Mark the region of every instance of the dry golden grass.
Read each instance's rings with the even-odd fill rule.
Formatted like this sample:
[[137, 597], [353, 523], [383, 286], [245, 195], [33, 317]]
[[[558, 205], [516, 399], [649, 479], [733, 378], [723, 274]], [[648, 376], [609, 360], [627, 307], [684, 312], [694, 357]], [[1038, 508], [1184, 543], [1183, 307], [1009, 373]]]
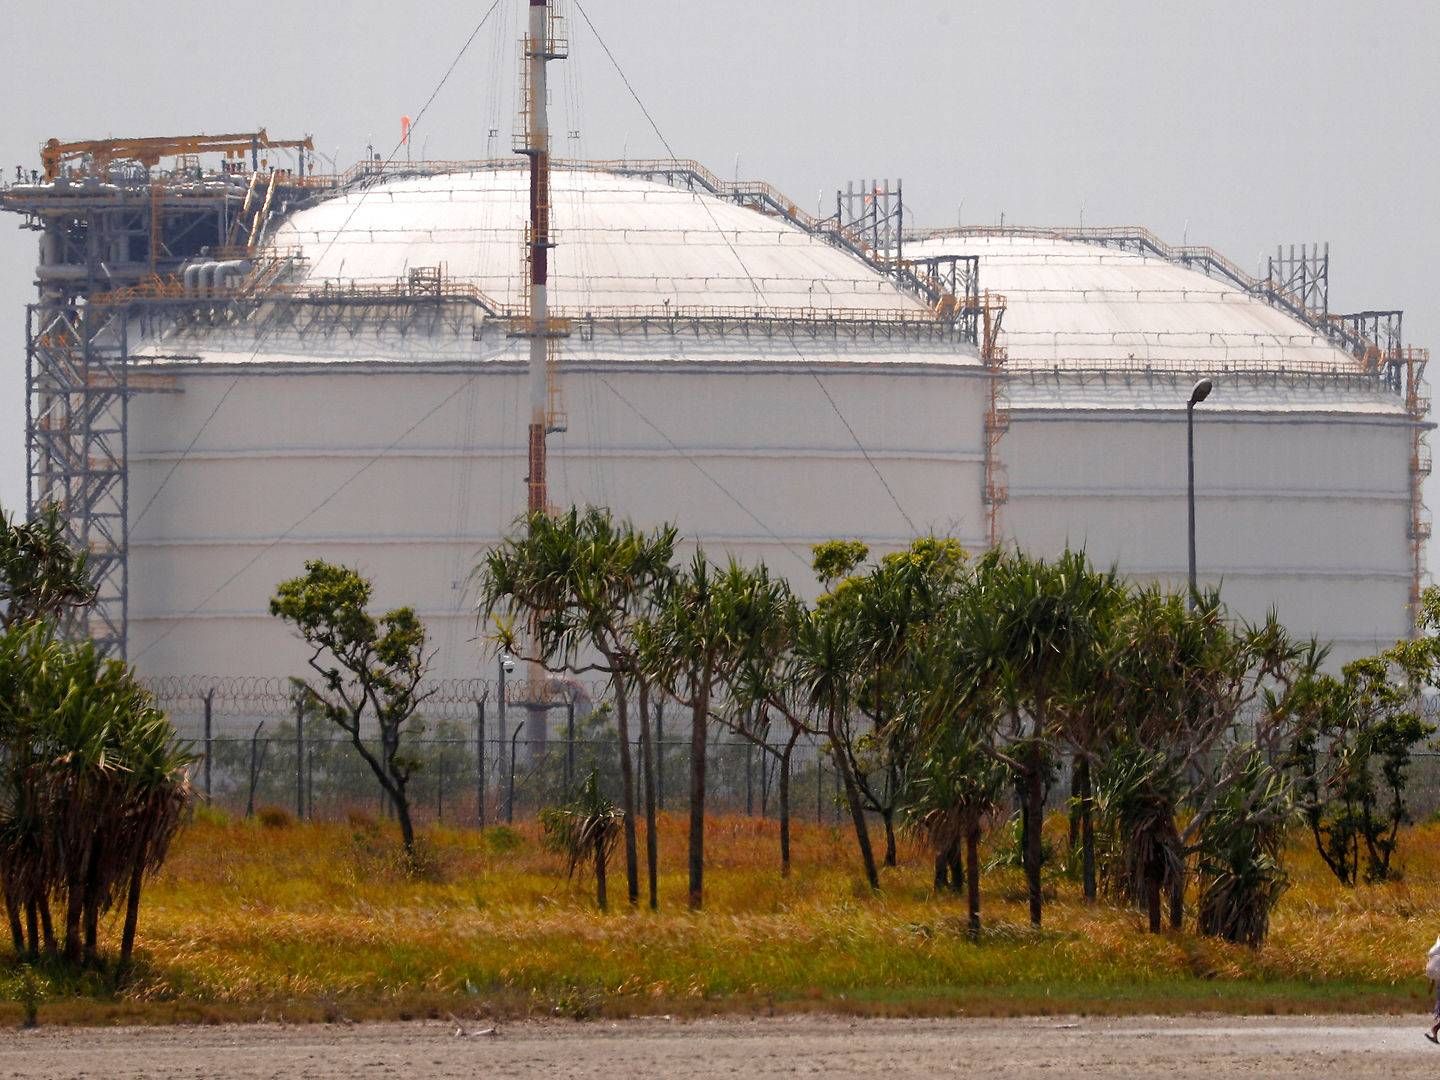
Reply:
[[42, 1009], [42, 1019], [90, 1021], [401, 1016], [545, 1011], [576, 1015], [819, 1008], [888, 1013], [1416, 1010], [1424, 1005], [1423, 956], [1440, 925], [1440, 825], [1417, 826], [1402, 839], [1403, 881], [1348, 890], [1337, 885], [1298, 834], [1290, 863], [1294, 882], [1276, 914], [1269, 943], [1255, 951], [1182, 934], [1146, 935], [1136, 912], [1083, 904], [1077, 883], [1057, 873], [1043, 931], [1028, 927], [1019, 873], [994, 870], [983, 875], [986, 931], [979, 944], [967, 940], [963, 900], [933, 894], [924, 853], [907, 845], [878, 897], [863, 888], [848, 832], [811, 824], [796, 825], [793, 875], [780, 878], [775, 823], [741, 818], [716, 818], [708, 834], [706, 911], [696, 914], [684, 909], [684, 818], [667, 814], [661, 823], [661, 912], [626, 909], [622, 862], [612, 870], [610, 914], [595, 912], [590, 882], [565, 880], [558, 858], [542, 850], [534, 824], [487, 832], [435, 829], [425, 835], [432, 869], [418, 881], [396, 868], [396, 838], [362, 825], [318, 824], [276, 828], [202, 820], [185, 830], [163, 872], [148, 888], [140, 928], [141, 975], [127, 991], [109, 994], [97, 980], [64, 985]]

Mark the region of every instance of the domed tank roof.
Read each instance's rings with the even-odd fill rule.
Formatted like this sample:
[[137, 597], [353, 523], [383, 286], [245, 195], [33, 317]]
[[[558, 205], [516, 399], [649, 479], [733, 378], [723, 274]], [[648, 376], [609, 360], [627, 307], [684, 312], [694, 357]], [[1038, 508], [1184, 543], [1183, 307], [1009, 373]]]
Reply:
[[1300, 319], [1200, 270], [1169, 259], [1036, 230], [961, 232], [957, 235], [941, 235], [905, 246], [908, 258], [942, 254], [978, 255], [981, 288], [1003, 294], [1007, 300], [1000, 341], [1012, 367], [1205, 369], [1228, 370], [1358, 371], [1357, 360]]
[[[924, 312], [924, 307], [859, 260], [781, 219], [705, 194], [633, 177], [593, 171], [558, 169], [552, 173], [552, 228], [557, 246], [550, 263], [550, 300], [556, 309], [699, 307]], [[272, 236], [276, 247], [297, 249], [309, 261], [303, 281], [393, 285], [415, 268], [443, 266], [446, 279], [464, 281], [500, 304], [520, 305], [524, 297], [523, 244], [528, 215], [529, 181], [526, 170], [490, 169], [392, 180], [349, 192], [292, 215]]]

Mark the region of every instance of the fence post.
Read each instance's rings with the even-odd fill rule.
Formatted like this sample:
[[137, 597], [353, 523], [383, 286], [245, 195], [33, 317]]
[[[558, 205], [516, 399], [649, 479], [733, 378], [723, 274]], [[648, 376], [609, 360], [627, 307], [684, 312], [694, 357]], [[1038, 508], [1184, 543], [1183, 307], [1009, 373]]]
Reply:
[[204, 771], [204, 790], [207, 803], [211, 802], [212, 798], [212, 710], [215, 688], [211, 687], [204, 696], [204, 744], [205, 748]]
[[508, 793], [506, 803], [506, 825], [513, 824], [517, 743], [518, 737], [524, 726], [523, 720], [515, 726], [510, 742], [508, 785]]
[[567, 706], [567, 741], [565, 765], [565, 797], [568, 802], [573, 796], [574, 773], [575, 763], [575, 708], [573, 697]]
[[305, 752], [304, 739], [304, 710], [305, 704], [303, 695], [297, 695], [296, 708], [296, 796], [297, 818], [303, 820], [305, 816], [304, 787]]
[[658, 810], [664, 810], [664, 718], [663, 697], [658, 696], [655, 705], [656, 731], [656, 778], [657, 794], [656, 801]]
[[486, 723], [485, 710], [485, 700], [481, 698], [476, 700], [477, 712], [477, 736], [476, 741], [477, 763], [477, 823], [482, 829], [486, 824], [485, 804], [486, 796], [485, 748], [484, 744]]
[[438, 743], [437, 774], [437, 824], [443, 824], [444, 789], [445, 773], [445, 748], [443, 740]]

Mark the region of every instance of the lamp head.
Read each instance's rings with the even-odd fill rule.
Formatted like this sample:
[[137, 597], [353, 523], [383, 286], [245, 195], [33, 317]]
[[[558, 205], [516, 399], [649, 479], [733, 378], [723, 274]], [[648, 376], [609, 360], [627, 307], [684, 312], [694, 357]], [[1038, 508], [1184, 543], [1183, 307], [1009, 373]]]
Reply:
[[1211, 378], [1203, 378], [1195, 383], [1188, 404], [1190, 408], [1204, 401], [1209, 395], [1214, 387]]
[[502, 671], [506, 674], [514, 674], [516, 667], [515, 658], [507, 653], [500, 656], [500, 663]]

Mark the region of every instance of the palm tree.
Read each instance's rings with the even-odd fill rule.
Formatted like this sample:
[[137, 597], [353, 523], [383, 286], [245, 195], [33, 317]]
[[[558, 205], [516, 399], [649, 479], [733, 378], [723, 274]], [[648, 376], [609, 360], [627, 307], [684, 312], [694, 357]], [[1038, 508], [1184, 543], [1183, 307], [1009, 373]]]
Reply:
[[73, 644], [56, 641], [45, 627], [9, 630], [0, 640], [0, 677], [6, 684], [0, 718], [6, 752], [0, 813], [0, 869], [8, 900], [26, 909], [29, 953], [39, 952], [42, 932], [48, 950], [56, 944], [49, 916], [49, 898], [60, 897], [65, 910], [62, 958], [74, 965], [97, 962], [98, 919], [123, 895], [127, 903], [120, 957], [121, 970], [130, 964], [144, 878], [161, 865], [193, 794], [187, 772], [193, 757], [123, 663], [104, 658], [90, 642]]
[[1074, 697], [1066, 682], [1077, 670], [1077, 658], [1089, 651], [1100, 631], [1097, 613], [1103, 610], [1105, 596], [1114, 588], [1113, 575], [1094, 572], [1083, 553], [1067, 551], [1052, 563], [1017, 553], [991, 552], [981, 559], [960, 610], [963, 616], [956, 632], [967, 655], [963, 665], [978, 692], [989, 696], [1005, 722], [1002, 732], [1003, 746], [997, 750], [1013, 772], [1021, 799], [1022, 844], [1031, 922], [1040, 926], [1042, 915], [1041, 873], [1043, 858], [1042, 835], [1044, 802], [1054, 768], [1055, 744], [1063, 717], [1063, 703]]
[[672, 697], [691, 710], [689, 858], [689, 906], [698, 910], [703, 904], [704, 845], [707, 729], [716, 712], [716, 698], [737, 681], [737, 673], [749, 654], [772, 628], [778, 592], [765, 568], [749, 569], [731, 560], [723, 570], [710, 563], [699, 548], [689, 565], [666, 584], [653, 616], [637, 632], [641, 668]]
[[[856, 737], [852, 731], [836, 749], [848, 757], [848, 767], [867, 806], [880, 815], [885, 831], [885, 866], [896, 866], [895, 813], [904, 802], [909, 770], [917, 759], [917, 749], [911, 741], [912, 728], [896, 721], [900, 702], [913, 690], [915, 659], [933, 622], [943, 615], [965, 577], [966, 551], [953, 539], [930, 536], [915, 539], [907, 549], [884, 556], [862, 574], [854, 574], [856, 557], [863, 559], [863, 545], [828, 544], [815, 548], [816, 573], [832, 585], [825, 598], [833, 616], [853, 620], [859, 653], [853, 698], [856, 707], [869, 721], [870, 737]], [[849, 575], [837, 580], [834, 576], [848, 566]]]
[[842, 749], [849, 743], [849, 720], [853, 699], [853, 678], [860, 656], [855, 624], [829, 604], [821, 603], [812, 610], [806, 610], [796, 624], [795, 647], [796, 660], [795, 674], [799, 682], [801, 698], [812, 712], [821, 718], [842, 783], [867, 882], [872, 891], [879, 889], [879, 877], [865, 816], [865, 809], [852, 764], [852, 756]]
[[[995, 813], [1005, 781], [1005, 771], [993, 754], [993, 722], [987, 717], [965, 708], [954, 710], [943, 710], [941, 714], [928, 717], [924, 725], [930, 734], [924, 743], [923, 761], [906, 808], [908, 816], [926, 837], [936, 858], [935, 882], [937, 892], [946, 886], [958, 892], [962, 868], [967, 896], [970, 935], [978, 936], [981, 926], [981, 909], [979, 844], [982, 832]], [[938, 694], [932, 701], [949, 700]]]
[[[617, 522], [606, 508], [572, 508], [563, 514], [534, 513], [515, 534], [489, 553], [477, 571], [481, 584], [480, 612], [487, 619], [503, 612], [513, 620], [500, 626], [501, 646], [552, 671], [600, 671], [611, 678], [619, 740], [628, 900], [633, 906], [640, 897], [635, 817], [635, 784], [630, 735], [630, 693], [639, 692], [642, 765], [646, 780], [647, 857], [650, 907], [658, 907], [658, 856], [649, 709], [650, 688], [637, 662], [636, 625], [653, 609], [658, 592], [672, 576], [676, 530], [667, 524], [646, 534], [627, 522]], [[512, 625], [516, 616], [529, 626], [529, 641], [523, 641]]]
[[547, 846], [567, 859], [567, 876], [573, 877], [577, 869], [589, 863], [595, 876], [598, 909], [607, 911], [607, 865], [610, 854], [621, 834], [623, 811], [617, 810], [599, 789], [596, 771], [591, 770], [577, 797], [568, 805], [542, 810], [540, 818]]
[[[790, 798], [791, 760], [800, 736], [814, 731], [806, 721], [804, 705], [796, 695], [794, 640], [798, 620], [804, 617], [803, 607], [784, 579], [772, 578], [763, 564], [754, 569], [747, 603], [735, 606], [736, 626], [729, 640], [730, 654], [722, 659], [726, 696], [721, 708], [713, 710], [716, 720], [775, 759], [778, 791], [779, 835], [782, 878], [790, 874]], [[772, 721], [782, 718], [788, 731], [781, 745], [771, 742]]]
[[58, 507], [51, 503], [29, 522], [17, 523], [0, 508], [0, 630], [36, 622], [55, 622], [67, 611], [86, 608], [94, 601], [95, 588], [90, 579], [87, 554], [72, 547], [65, 539], [63, 521]]

